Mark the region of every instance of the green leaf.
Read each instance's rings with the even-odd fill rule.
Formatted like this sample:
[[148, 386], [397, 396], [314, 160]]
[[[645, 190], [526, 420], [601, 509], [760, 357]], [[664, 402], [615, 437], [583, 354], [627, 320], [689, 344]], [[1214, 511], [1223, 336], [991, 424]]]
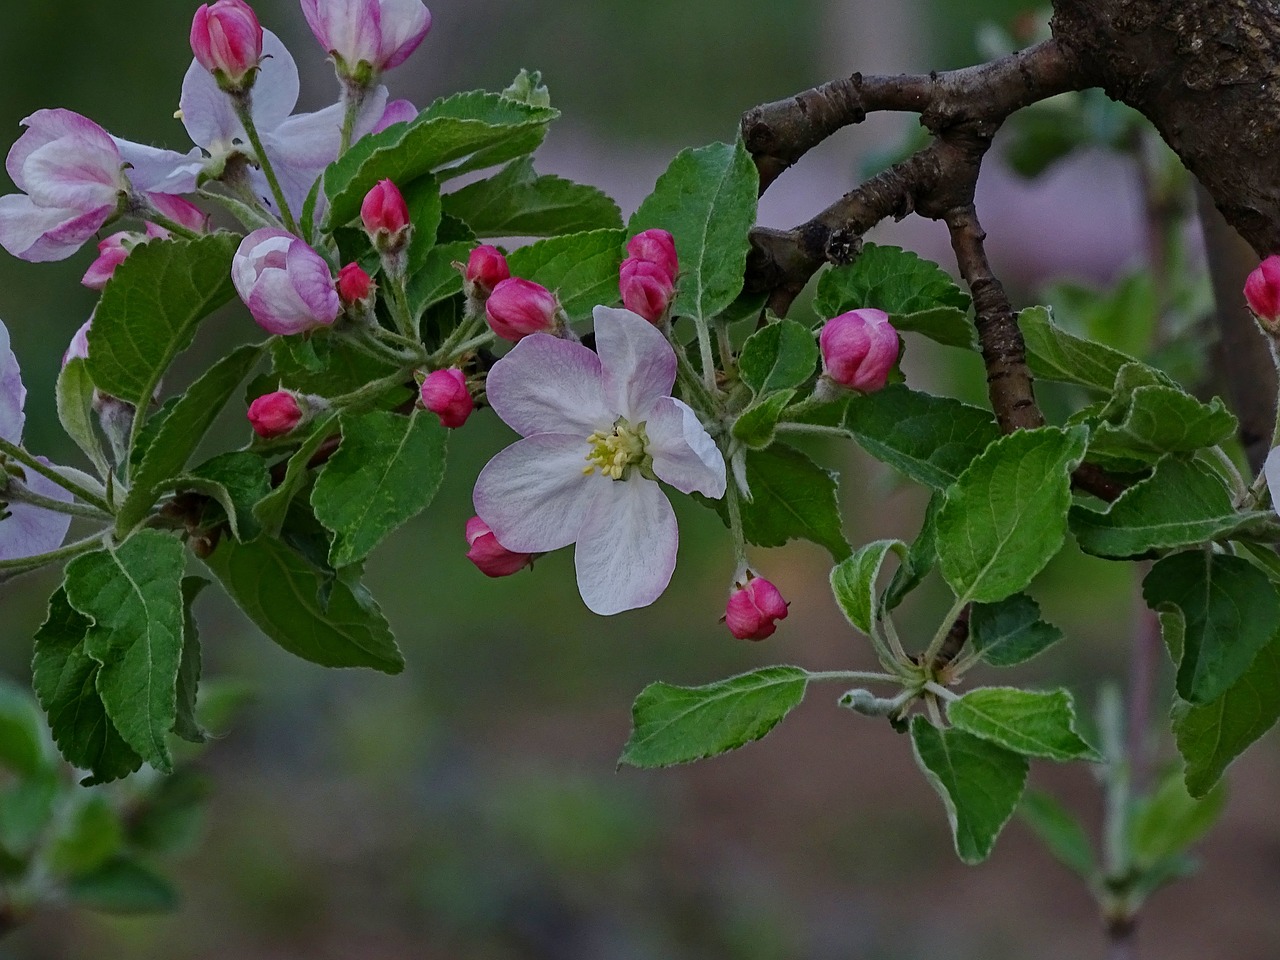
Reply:
[[897, 607], [905, 597], [920, 585], [937, 564], [936, 539], [937, 516], [944, 501], [942, 494], [935, 492], [927, 505], [920, 532], [910, 546], [907, 556], [896, 571], [884, 594], [883, 601], [885, 609], [891, 610]]
[[[776, 443], [766, 450], [747, 452], [746, 469], [753, 499], [742, 504], [743, 529], [748, 542], [764, 547], [780, 546], [793, 539], [805, 539], [827, 548], [838, 561], [850, 555], [850, 550], [844, 537], [837, 499], [837, 480], [834, 474], [820, 467], [804, 454], [784, 444]], [[724, 509], [722, 500], [717, 509]]]
[[1018, 315], [1018, 323], [1027, 346], [1027, 361], [1036, 378], [1076, 384], [1110, 394], [1121, 367], [1136, 362], [1134, 358], [1104, 345], [1069, 334], [1053, 324], [1051, 312], [1047, 307], [1037, 306], [1022, 310]]
[[754, 402], [743, 411], [733, 423], [732, 432], [733, 436], [751, 449], [763, 449], [771, 445], [775, 437], [777, 425], [785, 409], [795, 396], [795, 390], [788, 389], [767, 395], [765, 399]]
[[896, 553], [901, 564], [906, 562], [908, 548], [903, 542], [895, 540], [880, 540], [862, 547], [831, 570], [830, 582], [836, 601], [850, 623], [866, 635], [871, 636], [875, 622], [879, 619], [877, 581], [884, 562], [890, 552]]
[[48, 715], [50, 730], [61, 753], [72, 765], [91, 772], [93, 782], [105, 782], [123, 777], [140, 768], [142, 760], [121, 737], [107, 713], [96, 687], [99, 664], [85, 652], [85, 640], [92, 622], [71, 607], [62, 587], [51, 596], [47, 619], [35, 636], [33, 666], [33, 684], [38, 700]]
[[646, 768], [668, 766], [718, 755], [763, 737], [804, 699], [808, 673], [796, 667], [781, 666], [766, 668], [699, 687], [680, 687], [660, 682], [651, 684], [638, 696], [633, 706], [633, 731], [618, 762]]
[[814, 306], [821, 315], [830, 317], [855, 309], [870, 307], [892, 314], [909, 314], [942, 306], [966, 310], [971, 299], [940, 266], [911, 252], [895, 246], [866, 243], [853, 263], [828, 270], [821, 276]]
[[1049, 427], [1015, 432], [993, 443], [946, 492], [946, 501], [938, 515], [937, 546], [942, 574], [958, 597], [967, 601], [992, 602], [1024, 589], [1063, 545], [1070, 502], [1070, 473], [1083, 459], [1088, 432], [1080, 426], [1069, 430]]
[[403, 670], [404, 661], [380, 609], [360, 584], [343, 579], [332, 580], [327, 605], [321, 604], [322, 576], [293, 549], [275, 539], [262, 538], [247, 545], [224, 539], [214, 553], [203, 560], [239, 608], [274, 642], [304, 660], [330, 667], [367, 667], [393, 674]]
[[101, 477], [106, 477], [110, 472], [110, 467], [102, 447], [101, 440], [95, 428], [93, 406], [94, 385], [89, 375], [86, 360], [74, 357], [64, 365], [57, 381], [57, 408], [59, 419], [65, 431], [90, 460]]
[[411, 263], [407, 289], [410, 312], [417, 317], [428, 308], [463, 291], [463, 278], [461, 272], [452, 265], [456, 262], [465, 264], [476, 242], [470, 241], [457, 241], [433, 247], [416, 268]]
[[447, 431], [434, 414], [416, 409], [407, 416], [380, 411], [341, 417], [342, 440], [338, 450], [319, 473], [310, 498], [317, 519], [334, 534], [329, 560], [336, 569], [363, 560], [385, 536], [431, 504], [444, 474]]
[[104, 392], [138, 406], [149, 405], [162, 376], [176, 355], [189, 346], [202, 319], [234, 297], [230, 265], [241, 237], [222, 231], [191, 240], [156, 240], [137, 246], [116, 271], [104, 290], [88, 335], [89, 350], [88, 371], [95, 385]]
[[1274, 640], [1259, 652], [1244, 674], [1218, 698], [1199, 706], [1179, 701], [1173, 709], [1173, 730], [1179, 752], [1186, 760], [1185, 779], [1187, 790], [1194, 797], [1204, 797], [1218, 781], [1226, 769], [1245, 749], [1273, 727], [1280, 716], [1280, 640]]
[[150, 853], [173, 854], [191, 851], [201, 839], [205, 808], [213, 787], [209, 777], [189, 767], [178, 768], [174, 775], [157, 781], [142, 799], [134, 805], [128, 824], [128, 843], [135, 848]]
[[1040, 619], [1040, 608], [1034, 599], [1023, 593], [1018, 593], [992, 604], [975, 603], [971, 608], [970, 627], [970, 641], [974, 649], [987, 663], [997, 667], [1013, 666], [1032, 659], [1061, 639], [1062, 633], [1058, 628]]
[[251, 398], [281, 388], [324, 396], [335, 396], [353, 391], [394, 372], [394, 367], [387, 362], [370, 356], [352, 347], [349, 341], [329, 335], [314, 335], [308, 339], [297, 337], [274, 337], [270, 342], [273, 366], [270, 377], [261, 380], [261, 388], [251, 393]]
[[910, 730], [915, 758], [919, 767], [943, 801], [951, 827], [957, 854], [964, 863], [977, 864], [988, 857], [998, 835], [1018, 805], [1028, 770], [1027, 758], [988, 741], [954, 728], [939, 730], [923, 716], [912, 717]]
[[1167, 386], [1146, 386], [1134, 391], [1131, 404], [1120, 423], [1099, 423], [1091, 433], [1090, 456], [1096, 452], [1099, 457], [1130, 458], [1154, 462], [1167, 453], [1189, 453], [1224, 442], [1235, 435], [1239, 422], [1226, 408], [1222, 400], [1216, 397], [1206, 405], [1178, 388]]
[[1097, 870], [1090, 841], [1079, 821], [1056, 800], [1047, 794], [1036, 791], [1027, 791], [1017, 811], [1058, 861], [1070, 869], [1087, 882], [1092, 882]]
[[990, 412], [952, 399], [915, 391], [896, 383], [876, 392], [852, 399], [847, 407], [845, 426], [867, 453], [898, 470], [911, 479], [935, 490], [942, 490], [952, 485], [978, 456], [1002, 435]]
[[169, 882], [133, 859], [119, 856], [91, 873], [73, 879], [67, 886], [67, 893], [75, 903], [86, 908], [114, 914], [143, 914], [172, 911], [178, 907], [180, 898]]
[[[47, 774], [32, 779], [13, 782], [0, 789], [0, 852], [8, 857], [26, 860], [35, 852], [52, 820], [60, 786], [56, 778]], [[6, 863], [6, 871], [11, 867]]]
[[1149, 607], [1165, 615], [1175, 610], [1181, 615], [1182, 650], [1176, 678], [1176, 690], [1183, 699], [1201, 706], [1222, 696], [1248, 669], [1261, 650], [1273, 641], [1280, 629], [1280, 597], [1265, 574], [1243, 558], [1194, 550], [1168, 556], [1156, 563], [1143, 582], [1143, 595]]
[[576, 321], [590, 318], [595, 305], [617, 303], [620, 298], [618, 286], [621, 249], [626, 234], [620, 230], [596, 230], [588, 232], [552, 237], [512, 251], [507, 259], [512, 274], [532, 280], [555, 292], [570, 320]]
[[175, 723], [177, 675], [183, 647], [182, 576], [185, 549], [177, 538], [154, 530], [141, 530], [121, 544], [75, 558], [66, 568], [66, 597], [73, 608], [93, 623], [85, 634], [84, 651], [101, 665], [94, 682], [115, 728], [132, 749], [163, 773], [173, 769], [167, 738]]
[[679, 153], [629, 222], [628, 231], [633, 235], [649, 228], [667, 229], [675, 238], [680, 270], [672, 315], [707, 320], [734, 302], [742, 288], [749, 245], [748, 234], [756, 222], [758, 178], [754, 162], [740, 141], [733, 144], [717, 143]]
[[1232, 493], [1215, 473], [1203, 465], [1170, 457], [1160, 462], [1152, 476], [1130, 487], [1103, 512], [1076, 506], [1070, 513], [1071, 528], [1082, 550], [1093, 555], [1112, 558], [1139, 556], [1149, 552], [1228, 538], [1272, 516], [1268, 513], [1238, 511], [1233, 501]]
[[785, 319], [772, 322], [751, 335], [744, 344], [739, 361], [740, 378], [759, 396], [775, 391], [799, 387], [812, 377], [819, 360], [819, 348], [811, 331], [799, 323]]
[[288, 460], [285, 473], [281, 481], [271, 493], [261, 499], [253, 509], [253, 514], [267, 536], [278, 536], [293, 499], [305, 485], [308, 478], [310, 461], [320, 448], [333, 434], [337, 427], [338, 415], [333, 413], [316, 421], [306, 439]]
[[1157, 790], [1140, 805], [1133, 818], [1131, 830], [1131, 849], [1136, 865], [1141, 869], [1148, 869], [1163, 860], [1183, 854], [1206, 835], [1219, 819], [1226, 805], [1227, 793], [1224, 786], [1220, 784], [1200, 798], [1194, 798], [1189, 794], [1180, 770], [1172, 769], [1162, 780]]
[[130, 489], [117, 515], [116, 530], [118, 536], [123, 536], [144, 520], [158, 497], [160, 484], [178, 475], [239, 385], [258, 363], [263, 351], [262, 345], [239, 347], [216, 363], [188, 389], [174, 406], [149, 444], [139, 467], [133, 472]]
[[25, 691], [9, 680], [0, 677], [0, 763], [11, 772], [25, 778], [34, 778], [49, 767], [45, 754], [45, 742], [42, 719], [29, 691]]
[[324, 172], [324, 186], [331, 205], [324, 221], [327, 231], [356, 219], [365, 194], [380, 180], [388, 178], [404, 186], [429, 173], [438, 172], [441, 179], [509, 160], [532, 151], [542, 142], [547, 124], [559, 114], [555, 109], [532, 107], [492, 94], [475, 91], [437, 101], [405, 125], [396, 124], [381, 133], [363, 138]]
[[525, 157], [513, 161], [494, 177], [473, 183], [442, 198], [445, 212], [466, 222], [479, 237], [538, 237], [601, 229], [620, 229], [623, 225], [617, 204], [598, 188], [576, 183], [553, 176], [540, 176], [534, 171], [532, 159]]
[[183, 643], [176, 686], [176, 708], [173, 732], [181, 738], [194, 743], [204, 743], [206, 737], [196, 718], [198, 689], [202, 671], [202, 656], [198, 629], [191, 607], [200, 593], [210, 582], [199, 576], [183, 577], [181, 585], [184, 618]]
[[[222, 509], [233, 535], [240, 540], [252, 540], [260, 534], [261, 528], [254, 514], [254, 506], [271, 492], [269, 471], [262, 457], [249, 451], [232, 451], [217, 456], [197, 466], [191, 474], [176, 479], [175, 486], [179, 489], [192, 489], [213, 497]], [[206, 514], [206, 522], [213, 522], [213, 518]]]
[[49, 847], [48, 858], [52, 870], [59, 876], [74, 876], [96, 870], [121, 851], [124, 839], [123, 824], [104, 793], [82, 791], [72, 795], [69, 810], [64, 809], [59, 830]]
[[898, 333], [918, 333], [943, 345], [974, 350], [978, 349], [976, 329], [966, 310], [948, 306], [940, 306], [935, 308], [904, 314], [891, 315], [891, 324]]
[[443, 202], [438, 181], [434, 177], [422, 176], [412, 182], [403, 192], [412, 227], [406, 258], [407, 269], [412, 272], [415, 264], [420, 264], [436, 243], [436, 234], [443, 217]]
[[1074, 703], [1069, 692], [1063, 689], [1046, 692], [1037, 692], [1005, 687], [986, 687], [973, 690], [947, 705], [947, 717], [955, 728], [993, 742], [1015, 753], [1060, 761], [1081, 760], [1101, 761], [1101, 755], [1076, 732]]

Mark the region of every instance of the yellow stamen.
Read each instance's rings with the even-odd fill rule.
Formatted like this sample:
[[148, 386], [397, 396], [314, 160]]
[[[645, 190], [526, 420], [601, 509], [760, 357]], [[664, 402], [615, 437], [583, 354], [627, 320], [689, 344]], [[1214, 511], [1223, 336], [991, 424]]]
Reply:
[[633, 426], [620, 417], [614, 424], [611, 431], [596, 431], [586, 439], [590, 449], [585, 458], [589, 464], [583, 468], [583, 474], [590, 475], [598, 469], [602, 475], [616, 481], [624, 478], [631, 467], [645, 460], [647, 439], [643, 423]]

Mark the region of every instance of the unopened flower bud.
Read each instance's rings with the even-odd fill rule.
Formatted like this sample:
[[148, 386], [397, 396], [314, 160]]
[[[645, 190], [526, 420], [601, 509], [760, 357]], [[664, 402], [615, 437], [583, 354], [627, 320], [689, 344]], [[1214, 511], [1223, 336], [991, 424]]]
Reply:
[[433, 371], [426, 376], [420, 387], [420, 396], [424, 407], [439, 416], [442, 425], [448, 428], [461, 427], [474, 410], [474, 403], [462, 371], [456, 367]]
[[642, 232], [631, 238], [626, 245], [630, 258], [650, 262], [661, 268], [674, 284], [678, 274], [678, 258], [674, 239], [670, 233], [661, 229], [653, 228]]
[[245, 237], [233, 258], [232, 278], [235, 288], [257, 323], [267, 332], [278, 335], [290, 335], [333, 324], [341, 310], [341, 303], [328, 265], [322, 257], [296, 236], [276, 228], [261, 228]]
[[368, 273], [356, 262], [352, 262], [341, 268], [337, 278], [337, 290], [342, 303], [347, 306], [367, 302], [374, 290], [374, 282]]
[[469, 547], [467, 558], [485, 575], [494, 578], [509, 576], [530, 565], [533, 558], [531, 554], [509, 551], [500, 544], [488, 526], [478, 517], [472, 517], [466, 524], [465, 533]]
[[777, 620], [785, 619], [788, 614], [788, 605], [776, 587], [767, 579], [749, 575], [745, 584], [739, 584], [731, 595], [726, 606], [725, 623], [737, 639], [762, 640], [775, 633]]
[[626, 308], [655, 324], [659, 323], [667, 311], [674, 294], [674, 283], [663, 267], [650, 261], [630, 257], [621, 264], [619, 285], [623, 303]]
[[361, 206], [361, 219], [365, 230], [379, 252], [394, 252], [402, 249], [406, 241], [410, 220], [407, 205], [400, 191], [389, 178], [378, 182], [367, 194]]
[[520, 278], [509, 278], [498, 283], [490, 295], [485, 307], [488, 324], [499, 337], [515, 342], [530, 334], [541, 332], [552, 332], [555, 328], [558, 305], [554, 294], [539, 284]]
[[261, 396], [254, 400], [248, 408], [247, 417], [255, 433], [266, 440], [283, 436], [291, 432], [306, 419], [306, 414], [296, 395], [286, 390], [278, 390], [272, 393]]
[[1244, 294], [1250, 308], [1261, 325], [1272, 335], [1280, 333], [1280, 256], [1272, 255], [1263, 260], [1250, 274], [1245, 283]]
[[363, 78], [367, 83], [376, 74], [399, 65], [417, 48], [431, 27], [432, 16], [421, 0], [302, 0], [303, 13], [313, 33], [324, 49], [334, 57], [339, 74], [347, 78]]
[[819, 339], [825, 374], [834, 382], [865, 393], [883, 388], [899, 354], [899, 340], [887, 314], [877, 309], [865, 308], [847, 312], [828, 321], [822, 328]]
[[263, 46], [263, 30], [252, 8], [243, 0], [217, 0], [211, 5], [202, 5], [194, 16], [190, 37], [191, 47], [197, 61], [214, 76], [220, 88], [229, 92], [244, 92], [252, 86], [262, 56]]
[[470, 296], [482, 299], [488, 296], [499, 283], [510, 278], [510, 270], [506, 259], [498, 249], [491, 245], [481, 245], [471, 251], [464, 272], [464, 278]]

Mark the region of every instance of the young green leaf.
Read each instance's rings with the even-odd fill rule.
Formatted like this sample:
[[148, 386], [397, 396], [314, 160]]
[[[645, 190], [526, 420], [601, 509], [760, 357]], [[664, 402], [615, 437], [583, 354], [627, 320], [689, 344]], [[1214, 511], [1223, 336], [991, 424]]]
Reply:
[[966, 310], [948, 306], [940, 306], [910, 313], [891, 315], [891, 324], [898, 333], [918, 333], [943, 345], [976, 350], [978, 345], [976, 329]]
[[1143, 582], [1143, 595], [1149, 607], [1164, 614], [1174, 607], [1182, 616], [1182, 648], [1175, 684], [1180, 697], [1200, 706], [1222, 697], [1249, 669], [1256, 656], [1273, 641], [1280, 629], [1280, 595], [1263, 572], [1243, 558], [1194, 550], [1168, 556], [1156, 563]]
[[535, 172], [531, 158], [525, 157], [513, 161], [494, 177], [473, 183], [443, 198], [444, 211], [466, 222], [479, 237], [539, 237], [602, 229], [621, 229], [623, 225], [617, 204], [598, 188], [565, 180], [555, 176], [540, 176]]
[[[776, 443], [766, 450], [749, 452], [746, 457], [747, 475], [753, 499], [742, 504], [744, 533], [748, 541], [759, 546], [780, 546], [793, 539], [805, 539], [827, 548], [838, 561], [850, 555], [850, 550], [843, 534], [836, 493], [837, 483], [835, 475], [820, 467], [804, 454], [784, 444]], [[722, 501], [716, 505], [721, 512], [725, 509]]]
[[971, 609], [969, 638], [974, 650], [990, 665], [1000, 667], [1013, 666], [1030, 660], [1061, 639], [1062, 633], [1058, 628], [1040, 619], [1040, 608], [1034, 599], [1023, 593], [1018, 593], [992, 604], [974, 603]]
[[112, 723], [132, 749], [162, 772], [170, 772], [172, 764], [167, 738], [175, 723], [177, 678], [183, 643], [183, 612], [181, 582], [185, 548], [177, 538], [154, 530], [141, 530], [118, 545], [78, 557], [66, 567], [66, 597], [73, 608], [92, 622], [84, 639], [84, 651], [101, 665], [94, 682]]
[[1123, 416], [1114, 421], [1097, 424], [1090, 435], [1089, 454], [1107, 458], [1125, 458], [1154, 462], [1168, 453], [1189, 453], [1221, 443], [1235, 435], [1239, 423], [1218, 397], [1206, 405], [1175, 386], [1152, 385], [1135, 388]]
[[804, 699], [808, 673], [796, 667], [766, 668], [700, 687], [680, 687], [660, 682], [649, 685], [637, 698], [633, 707], [633, 731], [618, 762], [646, 768], [668, 766], [718, 755], [763, 737]]
[[994, 443], [946, 490], [946, 501], [938, 516], [937, 547], [942, 574], [959, 598], [969, 601], [992, 602], [1024, 589], [1063, 545], [1070, 502], [1070, 473], [1084, 457], [1087, 431], [1079, 427], [1068, 430], [1050, 427], [1013, 432]]
[[1076, 732], [1074, 703], [1069, 692], [1061, 689], [1049, 692], [1037, 692], [1005, 687], [986, 687], [973, 690], [947, 705], [947, 717], [954, 727], [1024, 755], [1061, 761], [1078, 760], [1100, 761], [1102, 756]]
[[305, 485], [308, 477], [310, 461], [320, 448], [336, 431], [338, 419], [337, 414], [331, 414], [314, 423], [306, 439], [288, 460], [284, 476], [274, 490], [260, 500], [253, 509], [253, 513], [263, 532], [270, 536], [278, 536], [293, 499]]
[[433, 246], [420, 263], [408, 265], [410, 272], [407, 289], [410, 310], [413, 315], [419, 316], [428, 308], [461, 292], [463, 288], [463, 276], [453, 263], [466, 263], [470, 252], [476, 245], [475, 241], [464, 240]]
[[93, 872], [76, 877], [67, 884], [67, 894], [77, 905], [107, 913], [132, 915], [172, 911], [177, 908], [180, 901], [177, 893], [168, 881], [134, 859], [121, 856], [108, 862]]
[[0, 765], [22, 778], [34, 778], [49, 767], [45, 753], [45, 742], [42, 719], [30, 693], [7, 679], [0, 679]]
[[184, 618], [183, 643], [176, 685], [176, 711], [173, 732], [181, 738], [194, 743], [203, 743], [207, 739], [196, 718], [198, 689], [202, 671], [202, 656], [198, 628], [191, 607], [200, 593], [211, 582], [201, 577], [191, 576], [183, 578], [181, 585]]
[[905, 597], [920, 585], [937, 564], [936, 539], [936, 528], [937, 516], [944, 501], [942, 494], [935, 492], [927, 505], [920, 532], [910, 546], [906, 559], [900, 564], [883, 596], [883, 603], [886, 610], [897, 608]]
[[765, 449], [773, 443], [778, 423], [785, 409], [795, 395], [795, 390], [788, 389], [767, 395], [765, 399], [754, 402], [743, 411], [733, 423], [732, 433], [735, 438], [751, 449]]
[[908, 556], [907, 544], [896, 540], [880, 540], [862, 547], [831, 570], [830, 581], [835, 598], [845, 616], [853, 626], [869, 636], [878, 617], [879, 600], [876, 583], [882, 567], [890, 552], [897, 554], [900, 565], [905, 563]]
[[1187, 789], [1192, 797], [1204, 797], [1219, 780], [1225, 770], [1245, 749], [1273, 727], [1280, 716], [1280, 640], [1274, 640], [1259, 652], [1244, 674], [1218, 698], [1199, 706], [1180, 701], [1173, 709], [1173, 729], [1178, 749], [1186, 762], [1185, 779]]
[[511, 274], [535, 281], [556, 293], [569, 319], [575, 321], [589, 319], [595, 305], [618, 303], [620, 298], [618, 286], [621, 250], [625, 235], [622, 230], [595, 230], [588, 232], [551, 237], [513, 251], [507, 258]]
[[1180, 770], [1172, 769], [1164, 776], [1156, 791], [1141, 803], [1131, 825], [1131, 848], [1136, 865], [1141, 869], [1149, 869], [1163, 860], [1184, 854], [1208, 833], [1221, 816], [1226, 804], [1227, 792], [1222, 783], [1198, 799], [1189, 794]]
[[[194, 468], [192, 472], [175, 480], [176, 489], [193, 489], [213, 498], [222, 509], [232, 533], [238, 539], [244, 541], [255, 539], [262, 530], [254, 514], [254, 506], [271, 492], [269, 471], [262, 457], [249, 451], [233, 451], [216, 456]], [[216, 511], [206, 511], [205, 521], [213, 522], [214, 518], [208, 515]]]
[[199, 321], [234, 297], [230, 266], [241, 237], [222, 231], [191, 240], [155, 240], [138, 246], [118, 268], [104, 290], [88, 335], [89, 351], [88, 370], [94, 384], [104, 392], [138, 406], [148, 406], [163, 375], [175, 356], [191, 344]]
[[1136, 363], [1134, 358], [1104, 345], [1072, 335], [1053, 324], [1051, 312], [1047, 307], [1037, 306], [1024, 309], [1018, 315], [1018, 323], [1026, 343], [1028, 363], [1034, 375], [1040, 379], [1077, 384], [1110, 395], [1119, 370], [1127, 364]]
[[57, 386], [57, 409], [60, 422], [68, 435], [86, 455], [101, 477], [106, 477], [111, 471], [94, 424], [93, 401], [94, 385], [88, 373], [86, 359], [74, 357], [65, 364], [59, 376]]
[[[957, 312], [962, 320], [971, 300], [938, 265], [900, 247], [866, 243], [855, 261], [850, 265], [832, 268], [820, 277], [814, 306], [821, 317], [829, 318], [853, 309], [872, 307], [890, 314], [896, 328], [899, 316], [945, 308]], [[967, 347], [973, 338], [970, 331], [959, 345]]]
[[987, 411], [951, 399], [911, 390], [904, 385], [896, 384], [870, 394], [852, 398], [847, 407], [845, 426], [867, 453], [898, 470], [911, 479], [935, 490], [943, 490], [952, 485], [977, 457], [1001, 436], [993, 416]]
[[912, 717], [910, 729], [916, 763], [943, 801], [951, 827], [957, 854], [964, 863], [977, 864], [988, 857], [997, 837], [1019, 803], [1028, 770], [1028, 759], [989, 741], [954, 728], [943, 730], [934, 727], [924, 716]]
[[429, 505], [444, 475], [447, 431], [434, 414], [417, 409], [407, 416], [381, 411], [342, 416], [342, 443], [320, 473], [310, 495], [316, 518], [334, 534], [329, 561], [336, 569], [363, 560], [383, 538]]
[[400, 673], [405, 663], [379, 607], [357, 581], [329, 578], [327, 604], [321, 604], [323, 581], [320, 573], [285, 543], [265, 537], [244, 545], [224, 538], [215, 552], [203, 560], [239, 608], [273, 641], [300, 658], [327, 667], [368, 667], [390, 674]]
[[799, 323], [786, 319], [774, 321], [752, 334], [744, 344], [739, 360], [739, 368], [742, 379], [758, 396], [772, 392], [800, 386], [813, 376], [819, 359], [819, 349], [812, 332]]
[[75, 876], [91, 872], [119, 853], [124, 843], [124, 832], [120, 817], [105, 794], [101, 792], [79, 791], [71, 797], [69, 809], [64, 808], [56, 833], [49, 845], [47, 857], [50, 868], [57, 876]]
[[675, 238], [680, 269], [673, 315], [708, 320], [734, 302], [741, 290], [749, 247], [748, 233], [757, 220], [758, 175], [750, 155], [740, 141], [733, 144], [717, 143], [680, 152], [657, 182], [654, 190], [631, 218], [627, 231], [632, 235], [652, 227], [668, 230]]
[[1049, 850], [1053, 856], [1087, 882], [1092, 882], [1097, 870], [1090, 841], [1079, 821], [1055, 799], [1047, 794], [1036, 791], [1027, 791], [1018, 808], [1018, 812]]

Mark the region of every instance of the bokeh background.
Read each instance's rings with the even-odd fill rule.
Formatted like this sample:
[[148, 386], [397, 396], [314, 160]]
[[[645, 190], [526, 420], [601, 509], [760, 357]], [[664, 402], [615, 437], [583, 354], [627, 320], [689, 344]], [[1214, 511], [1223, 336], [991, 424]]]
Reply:
[[[565, 551], [506, 581], [487, 581], [464, 558], [462, 531], [475, 472], [510, 436], [487, 415], [470, 423], [436, 504], [376, 553], [368, 579], [399, 635], [409, 666], [399, 678], [310, 667], [276, 649], [212, 590], [198, 605], [209, 673], [248, 681], [255, 698], [201, 762], [215, 786], [201, 840], [174, 870], [185, 899], [176, 914], [124, 920], [53, 908], [0, 944], [0, 957], [16, 960], [693, 960], [755, 960], [1080, 958], [1104, 954], [1099, 923], [1089, 894], [1015, 820], [984, 867], [963, 868], [953, 855], [942, 806], [914, 767], [908, 743], [887, 726], [835, 709], [836, 688], [815, 687], [806, 703], [765, 741], [702, 765], [660, 772], [614, 771], [634, 695], [652, 679], [697, 684], [767, 663], [793, 662], [816, 669], [870, 668], [867, 644], [844, 624], [826, 588], [829, 558], [809, 544], [754, 553], [756, 564], [792, 600], [791, 615], [773, 639], [757, 646], [733, 641], [718, 623], [733, 563], [722, 529], [709, 511], [681, 503], [682, 552], [674, 585], [653, 608], [601, 621], [581, 608]], [[417, 55], [388, 78], [394, 94], [421, 104], [461, 88], [501, 89], [522, 66], [540, 68], [565, 118], [554, 127], [539, 167], [604, 187], [630, 213], [677, 149], [733, 136], [742, 110], [851, 71], [930, 70], [974, 61], [985, 22], [1029, 34], [1044, 18], [1018, 0], [648, 0], [435, 0], [435, 29]], [[15, 140], [20, 119], [41, 106], [68, 106], [127, 138], [187, 148], [175, 111], [194, 1], [8, 0], [0, 33], [0, 132]], [[1116, 155], [1095, 151], [1028, 182], [990, 162], [979, 195], [996, 268], [1024, 305], [1053, 279], [1108, 284], [1142, 259], [1142, 206], [1135, 167]], [[1233, 798], [1224, 822], [1203, 849], [1203, 872], [1151, 901], [1142, 925], [1143, 949], [1158, 958], [1270, 958], [1280, 953], [1280, 916], [1272, 908], [1280, 870], [1279, 773], [1274, 746], [1263, 744], [1232, 769]], [[1135, 612], [1133, 572], [1122, 566], [1065, 556], [1037, 584], [1044, 610], [1070, 637], [1016, 679], [1066, 681], [1090, 705], [1102, 680], [1124, 677]], [[62, 350], [95, 301], [79, 284], [89, 250], [62, 264], [32, 265], [0, 258], [0, 306], [30, 387], [28, 441], [33, 450], [74, 463], [74, 449], [57, 431], [51, 393]], [[878, 116], [821, 147], [773, 187], [762, 205], [761, 222], [790, 227], [852, 186], [868, 161], [909, 134], [911, 119]], [[814, 454], [845, 470], [841, 495], [851, 541], [915, 536], [923, 498], [857, 452], [814, 446]], [[49, 574], [0, 588], [0, 667], [25, 681], [32, 637], [55, 581]], [[294, 0], [256, 0], [262, 21], [284, 37], [303, 69], [303, 110], [331, 103], [337, 88]], [[980, 400], [982, 380], [976, 364], [912, 345], [911, 379]], [[1096, 828], [1101, 800], [1088, 769], [1034, 764], [1031, 783], [1062, 796]], [[175, 376], [177, 389], [219, 349], [253, 334], [247, 314], [230, 309], [211, 322]], [[945, 238], [932, 224], [908, 221], [873, 236], [945, 260]], [[936, 584], [907, 606], [905, 634], [926, 638], [941, 610]]]

